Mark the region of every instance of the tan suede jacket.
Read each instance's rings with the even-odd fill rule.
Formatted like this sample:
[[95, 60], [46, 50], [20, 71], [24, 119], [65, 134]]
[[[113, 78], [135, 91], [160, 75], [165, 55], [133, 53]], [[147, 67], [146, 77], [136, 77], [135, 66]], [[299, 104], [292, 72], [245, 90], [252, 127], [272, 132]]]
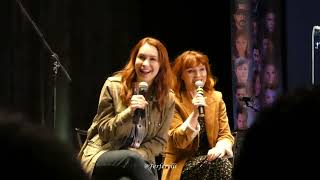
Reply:
[[[134, 125], [132, 122], [133, 115], [123, 103], [120, 97], [120, 91], [121, 85], [120, 83], [121, 77], [109, 77], [106, 81], [101, 91], [97, 113], [93, 120], [92, 124], [88, 130], [88, 135], [78, 155], [78, 156], [85, 171], [91, 177], [95, 164], [100, 155], [107, 151], [119, 149], [125, 142], [130, 133], [130, 132]], [[153, 164], [155, 163], [155, 156], [156, 156], [163, 152], [165, 144], [167, 143], [168, 131], [173, 116], [174, 108], [174, 94], [170, 91], [165, 102], [166, 102], [165, 108], [160, 112], [153, 101], [150, 101], [146, 109], [145, 136], [139, 148], [131, 148], [129, 149], [137, 152], [142, 155], [143, 158]]]

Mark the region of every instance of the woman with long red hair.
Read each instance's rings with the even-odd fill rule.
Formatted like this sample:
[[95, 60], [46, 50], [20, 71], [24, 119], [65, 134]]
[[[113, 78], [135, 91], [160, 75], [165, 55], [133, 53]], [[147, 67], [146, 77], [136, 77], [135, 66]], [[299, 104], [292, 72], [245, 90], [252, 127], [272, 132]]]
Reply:
[[[170, 65], [169, 57], [165, 47], [158, 39], [147, 37], [139, 41], [131, 51], [129, 61], [125, 67], [106, 80], [101, 91], [97, 113], [93, 120], [92, 124], [88, 131], [88, 136], [83, 146], [80, 151], [79, 156], [84, 169], [92, 179], [98, 180], [103, 179], [118, 179], [122, 177], [127, 177], [130, 179], [143, 179], [154, 180], [158, 179], [157, 172], [155, 166], [155, 157], [162, 152], [167, 141], [167, 134], [174, 111], [174, 99], [173, 94], [170, 90], [173, 77]], [[138, 91], [135, 91], [136, 87], [135, 84], [139, 84]]]

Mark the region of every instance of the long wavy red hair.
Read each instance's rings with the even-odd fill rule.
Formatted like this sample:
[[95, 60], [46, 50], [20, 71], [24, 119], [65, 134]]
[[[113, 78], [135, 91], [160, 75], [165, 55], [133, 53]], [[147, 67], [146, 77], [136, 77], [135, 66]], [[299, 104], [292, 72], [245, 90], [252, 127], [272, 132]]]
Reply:
[[180, 91], [186, 90], [185, 85], [182, 79], [182, 74], [186, 69], [191, 68], [197, 66], [201, 64], [205, 66], [207, 73], [207, 78], [203, 88], [206, 91], [211, 91], [213, 90], [217, 80], [212, 74], [210, 68], [209, 60], [207, 55], [206, 55], [201, 52], [192, 50], [188, 50], [179, 55], [175, 60], [173, 64], [173, 71], [176, 76], [176, 80], [173, 86], [173, 89], [175, 93], [179, 98], [180, 94]]
[[129, 61], [125, 67], [121, 70], [114, 74], [122, 77], [121, 82], [123, 88], [122, 88], [120, 96], [123, 101], [128, 105], [133, 94], [133, 85], [137, 78], [135, 70], [135, 65], [136, 57], [140, 49], [144, 44], [148, 44], [155, 47], [157, 49], [158, 53], [160, 66], [159, 71], [152, 83], [151, 87], [148, 88], [156, 92], [152, 92], [156, 97], [157, 101], [157, 105], [160, 110], [164, 107], [165, 99], [169, 92], [172, 87], [172, 83], [171, 79], [174, 77], [171, 69], [170, 62], [167, 50], [163, 43], [156, 39], [151, 37], [145, 37], [138, 42], [132, 49], [130, 54]]

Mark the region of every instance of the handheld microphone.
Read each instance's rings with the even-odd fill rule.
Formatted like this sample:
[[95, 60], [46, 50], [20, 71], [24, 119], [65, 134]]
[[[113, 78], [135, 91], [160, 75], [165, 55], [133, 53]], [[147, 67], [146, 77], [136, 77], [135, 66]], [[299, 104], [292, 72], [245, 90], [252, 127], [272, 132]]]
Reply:
[[[139, 109], [136, 109], [134, 113], [133, 122], [134, 124], [138, 124], [139, 120], [145, 116], [145, 110], [143, 109], [137, 108]], [[140, 82], [139, 85], [139, 91], [138, 93], [139, 95], [143, 95], [145, 98], [148, 90], [148, 84], [145, 82]]]
[[[204, 94], [203, 85], [204, 87], [204, 82], [203, 82], [200, 80], [199, 80], [195, 82], [195, 84], [197, 88], [196, 90], [197, 94], [203, 96]], [[204, 106], [200, 105], [199, 107], [198, 105], [199, 115], [200, 117], [204, 117], [205, 115]]]

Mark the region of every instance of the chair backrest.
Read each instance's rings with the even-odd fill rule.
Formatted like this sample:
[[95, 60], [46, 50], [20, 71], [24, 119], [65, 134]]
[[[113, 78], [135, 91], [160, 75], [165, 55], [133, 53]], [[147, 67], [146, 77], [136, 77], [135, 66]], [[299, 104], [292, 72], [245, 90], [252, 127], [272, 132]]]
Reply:
[[84, 130], [78, 128], [75, 128], [76, 136], [77, 136], [77, 140], [80, 150], [82, 146], [84, 141], [85, 141], [85, 140], [87, 136], [87, 132], [88, 131]]
[[233, 167], [236, 160], [237, 162], [238, 157], [240, 154], [240, 152], [241, 146], [245, 137], [247, 130], [239, 130], [231, 133], [233, 134], [233, 135], [235, 139], [235, 142], [233, 146], [233, 151], [234, 155], [232, 161]]
[[237, 155], [237, 145], [238, 147], [237, 143], [238, 139], [238, 135], [236, 131], [235, 131], [233, 132], [232, 133], [232, 134], [234, 138], [234, 143], [232, 148], [233, 154], [233, 156], [231, 160], [233, 167], [234, 165], [235, 159]]

